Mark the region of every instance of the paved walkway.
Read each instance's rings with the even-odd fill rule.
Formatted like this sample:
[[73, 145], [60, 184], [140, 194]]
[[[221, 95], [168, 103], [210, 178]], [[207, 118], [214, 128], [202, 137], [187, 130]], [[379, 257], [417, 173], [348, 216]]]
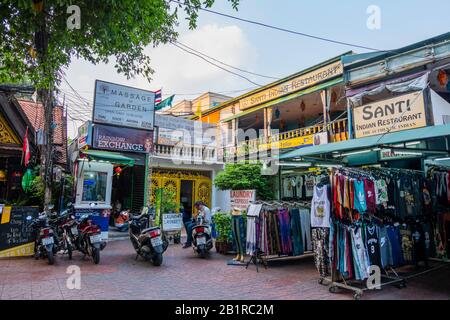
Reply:
[[[192, 249], [181, 249], [180, 245], [170, 246], [164, 257], [164, 261], [162, 267], [156, 267], [140, 259], [136, 261], [134, 251], [129, 241], [111, 241], [101, 254], [101, 263], [95, 266], [91, 260], [82, 261], [80, 253], [75, 253], [72, 262], [65, 256], [58, 256], [55, 266], [50, 266], [43, 260], [36, 261], [32, 258], [20, 258], [0, 260], [0, 299], [222, 299], [326, 299], [352, 299], [353, 295], [345, 291], [334, 294], [330, 293], [326, 286], [319, 285], [317, 281], [318, 276], [311, 256], [284, 262], [271, 262], [267, 271], [262, 268], [258, 274], [253, 265], [247, 270], [240, 266], [226, 266], [226, 260], [233, 257], [219, 255], [213, 250], [211, 256], [204, 261], [195, 255]], [[408, 281], [408, 287], [404, 289], [389, 287], [377, 292], [367, 292], [362, 299], [450, 299], [450, 267], [446, 267]], [[66, 287], [67, 277], [66, 268], [74, 263], [81, 268], [81, 290], [71, 290]]]

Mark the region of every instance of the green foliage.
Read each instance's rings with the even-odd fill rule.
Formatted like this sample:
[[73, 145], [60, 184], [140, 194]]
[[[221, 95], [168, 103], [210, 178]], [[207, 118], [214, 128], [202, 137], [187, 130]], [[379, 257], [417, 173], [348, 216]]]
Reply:
[[[37, 12], [34, 8], [32, 0], [2, 0], [0, 7], [0, 81], [23, 81], [25, 75], [39, 88], [51, 89], [62, 80], [62, 67], [67, 67], [73, 57], [82, 58], [94, 64], [107, 63], [112, 59], [118, 72], [129, 78], [139, 74], [150, 81], [153, 70], [150, 65], [150, 58], [145, 52], [145, 48], [150, 45], [155, 46], [175, 40], [178, 35], [174, 28], [178, 25], [178, 9], [180, 8], [185, 12], [191, 28], [195, 28], [198, 16], [197, 12], [202, 7], [211, 7], [215, 0], [182, 0], [183, 5], [163, 0], [118, 0], [45, 0], [43, 12]], [[67, 22], [74, 12], [67, 13], [67, 8], [72, 5], [79, 6], [81, 15], [81, 29], [67, 29]], [[237, 10], [238, 0], [228, 0], [232, 5]]]
[[218, 234], [217, 240], [219, 241], [223, 241], [232, 242], [231, 221], [231, 216], [229, 213], [225, 212], [217, 212], [213, 217], [213, 221]]
[[161, 212], [161, 213], [165, 213], [174, 212], [178, 211], [178, 205], [176, 199], [176, 195], [175, 191], [171, 190], [163, 189], [162, 193]]
[[273, 178], [261, 175], [262, 164], [258, 164], [236, 163], [238, 164], [229, 164], [225, 165], [225, 169], [217, 175], [214, 181], [215, 186], [221, 190], [240, 190], [257, 189], [257, 198], [264, 200], [271, 200], [274, 198], [273, 183]]

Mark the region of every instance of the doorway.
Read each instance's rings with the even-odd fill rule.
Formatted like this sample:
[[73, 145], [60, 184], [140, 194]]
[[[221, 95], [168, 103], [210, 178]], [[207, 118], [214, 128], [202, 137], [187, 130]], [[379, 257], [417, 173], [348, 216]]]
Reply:
[[192, 216], [193, 210], [193, 185], [194, 181], [192, 180], [181, 180], [180, 193], [180, 203], [184, 210], [187, 216]]

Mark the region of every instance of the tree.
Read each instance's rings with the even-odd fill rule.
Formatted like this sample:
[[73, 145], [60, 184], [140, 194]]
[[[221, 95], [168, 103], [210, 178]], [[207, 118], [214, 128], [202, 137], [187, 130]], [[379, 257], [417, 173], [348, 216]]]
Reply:
[[273, 183], [273, 179], [267, 176], [261, 175], [262, 164], [258, 164], [236, 163], [238, 164], [226, 164], [224, 171], [219, 172], [214, 181], [215, 186], [221, 190], [242, 190], [257, 189], [257, 198], [264, 200], [271, 200], [274, 198]]
[[[182, 8], [185, 12], [191, 29], [195, 28], [199, 10], [203, 7], [211, 7], [215, 0], [182, 0], [183, 4], [177, 1], [153, 0], [82, 0], [78, 1], [66, 0], [0, 0], [0, 79], [5, 78], [13, 81], [20, 80], [25, 76], [31, 80], [38, 90], [38, 96], [44, 105], [45, 115], [44, 131], [47, 143], [42, 150], [43, 173], [45, 184], [45, 205], [51, 201], [52, 112], [54, 101], [53, 92], [63, 79], [63, 68], [68, 66], [73, 57], [82, 58], [94, 64], [107, 63], [114, 58], [116, 71], [129, 78], [140, 74], [150, 81], [153, 70], [150, 64], [150, 58], [145, 53], [144, 48], [149, 45], [155, 46], [173, 41], [178, 37], [174, 27], [178, 25], [178, 9]], [[228, 0], [232, 5], [237, 10], [238, 0]]]

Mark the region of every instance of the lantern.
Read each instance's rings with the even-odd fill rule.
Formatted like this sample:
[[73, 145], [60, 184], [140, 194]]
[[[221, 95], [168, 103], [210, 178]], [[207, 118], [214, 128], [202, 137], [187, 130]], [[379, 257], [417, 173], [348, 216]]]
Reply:
[[120, 175], [122, 171], [122, 168], [120, 167], [116, 167], [114, 170], [117, 176], [121, 176]]
[[7, 178], [6, 171], [2, 170], [0, 170], [0, 182], [6, 182], [7, 180]]
[[444, 70], [440, 70], [437, 77], [440, 85], [443, 87], [445, 87], [446, 86], [448, 82], [448, 78], [447, 74]]

